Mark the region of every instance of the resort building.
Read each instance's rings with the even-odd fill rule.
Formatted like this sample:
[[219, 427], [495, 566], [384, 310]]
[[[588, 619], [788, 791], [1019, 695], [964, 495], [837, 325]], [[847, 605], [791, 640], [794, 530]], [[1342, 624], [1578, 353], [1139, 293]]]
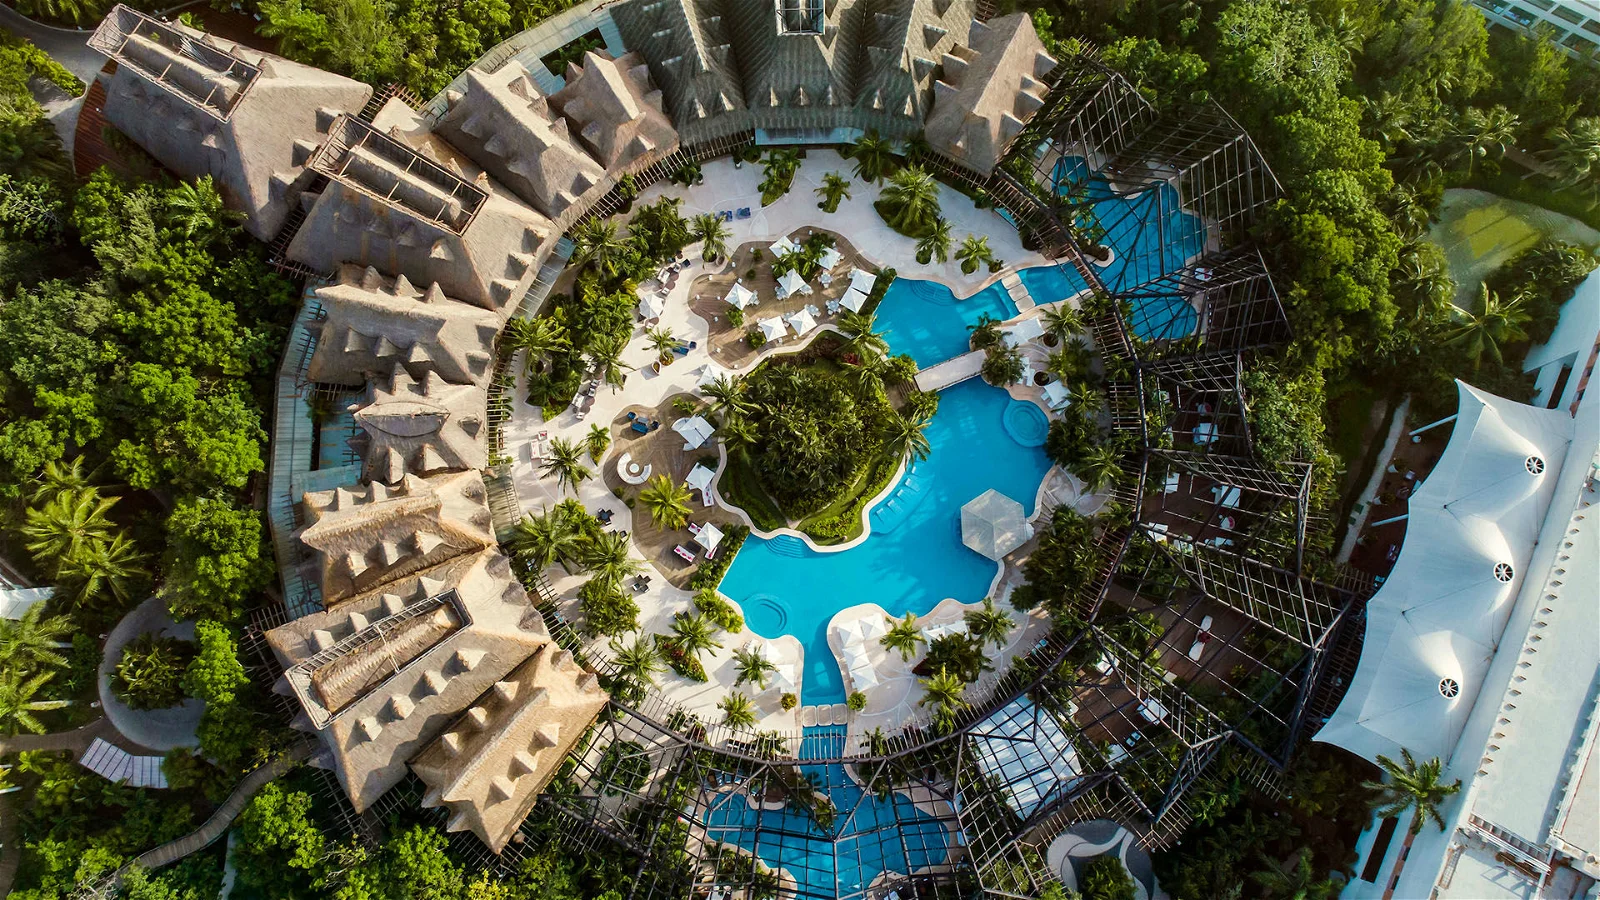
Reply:
[[1600, 4], [1592, 0], [1472, 0], [1490, 22], [1549, 41], [1575, 58], [1593, 61], [1600, 50]]

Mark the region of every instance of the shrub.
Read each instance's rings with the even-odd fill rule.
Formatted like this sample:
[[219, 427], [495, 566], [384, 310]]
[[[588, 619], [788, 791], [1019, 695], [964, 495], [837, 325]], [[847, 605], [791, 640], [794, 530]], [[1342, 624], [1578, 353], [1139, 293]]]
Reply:
[[798, 705], [799, 701], [797, 695], [789, 692], [786, 692], [781, 695], [780, 702], [780, 706], [782, 710], [787, 711], [793, 710]]
[[856, 691], [849, 694], [847, 698], [847, 707], [853, 711], [859, 712], [865, 709], [867, 699], [864, 692]]
[[166, 708], [176, 705], [184, 699], [183, 676], [194, 654], [193, 645], [186, 641], [145, 633], [126, 645], [111, 680], [114, 694], [132, 709], [143, 710]]
[[704, 683], [708, 681], [708, 677], [702, 664], [695, 655], [686, 653], [671, 636], [657, 634], [654, 639], [663, 659], [672, 671], [697, 683]]
[[747, 331], [745, 337], [748, 344], [752, 349], [758, 350], [764, 346], [766, 339], [763, 333], [757, 329], [752, 329]]
[[727, 312], [727, 318], [730, 325], [735, 328], [742, 327], [744, 323], [745, 319], [743, 310], [730, 306]]
[[617, 587], [599, 578], [592, 578], [580, 588], [579, 597], [584, 618], [583, 627], [585, 632], [592, 636], [614, 636], [637, 630], [638, 607], [632, 598]]
[[1082, 900], [1135, 900], [1137, 892], [1134, 882], [1119, 858], [1110, 854], [1104, 854], [1094, 858], [1083, 866], [1080, 883]]
[[[717, 588], [736, 554], [749, 534], [749, 527], [741, 524], [727, 527], [716, 558], [700, 565], [690, 578], [688, 587], [698, 592]], [[727, 628], [731, 632], [737, 629]], [[739, 625], [742, 629], [742, 618]]]
[[722, 598], [713, 587], [698, 590], [694, 598], [694, 605], [697, 610], [705, 615], [726, 632], [737, 633], [744, 628], [744, 620], [732, 603]]

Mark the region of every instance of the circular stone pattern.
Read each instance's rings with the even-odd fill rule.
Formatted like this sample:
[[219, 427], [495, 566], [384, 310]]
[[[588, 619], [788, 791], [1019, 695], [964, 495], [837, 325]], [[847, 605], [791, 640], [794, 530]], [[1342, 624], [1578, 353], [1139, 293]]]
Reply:
[[1048, 417], [1036, 404], [1029, 402], [1011, 402], [1003, 414], [1004, 425], [1010, 437], [1020, 445], [1026, 447], [1039, 447], [1046, 443], [1050, 425]]

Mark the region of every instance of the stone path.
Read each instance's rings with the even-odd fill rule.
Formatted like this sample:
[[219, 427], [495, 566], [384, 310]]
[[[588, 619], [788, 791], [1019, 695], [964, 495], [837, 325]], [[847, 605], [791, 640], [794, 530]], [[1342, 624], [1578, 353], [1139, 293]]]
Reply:
[[39, 23], [25, 17], [9, 6], [0, 3], [0, 26], [15, 35], [29, 40], [86, 83], [92, 81], [106, 61], [106, 57], [88, 46], [87, 41], [93, 29], [85, 30], [59, 28]]

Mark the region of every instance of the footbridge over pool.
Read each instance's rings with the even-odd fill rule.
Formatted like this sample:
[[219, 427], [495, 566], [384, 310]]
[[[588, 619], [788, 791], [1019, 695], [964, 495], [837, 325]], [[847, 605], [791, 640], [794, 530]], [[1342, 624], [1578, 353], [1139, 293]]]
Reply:
[[976, 376], [980, 373], [985, 356], [983, 350], [973, 350], [920, 370], [915, 377], [915, 383], [919, 390], [927, 392], [936, 392]]

